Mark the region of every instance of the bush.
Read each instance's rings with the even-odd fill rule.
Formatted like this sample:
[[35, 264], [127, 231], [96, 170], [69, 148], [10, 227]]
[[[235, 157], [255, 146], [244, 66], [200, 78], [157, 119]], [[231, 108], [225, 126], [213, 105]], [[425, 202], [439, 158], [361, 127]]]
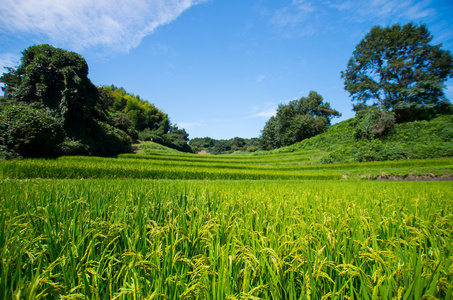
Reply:
[[377, 138], [382, 137], [394, 131], [395, 119], [394, 114], [383, 111], [376, 109], [370, 109], [366, 110], [363, 110], [357, 113], [356, 120], [356, 127], [354, 133], [355, 139], [365, 139], [369, 140]]
[[70, 155], [68, 156], [82, 155], [87, 156], [85, 155], [90, 155], [90, 150], [89, 146], [83, 143], [83, 141], [72, 138], [66, 137], [63, 142], [61, 146], [61, 151], [62, 155]]
[[131, 146], [132, 140], [125, 132], [119, 129], [105, 123], [98, 122], [104, 133], [101, 140], [104, 150], [103, 154], [109, 156], [118, 154], [123, 153], [131, 152], [132, 150]]
[[59, 155], [60, 151], [60, 146], [64, 139], [65, 133], [61, 123], [55, 118], [47, 114], [43, 111], [35, 108], [19, 105], [13, 105], [6, 108], [0, 112], [0, 142], [3, 153], [9, 153], [3, 157], [15, 157], [19, 156], [26, 157], [55, 157]]

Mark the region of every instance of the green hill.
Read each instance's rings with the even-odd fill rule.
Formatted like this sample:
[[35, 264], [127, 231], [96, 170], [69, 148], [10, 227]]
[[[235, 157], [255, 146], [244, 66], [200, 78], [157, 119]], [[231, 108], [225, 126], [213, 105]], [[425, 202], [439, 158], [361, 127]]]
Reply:
[[356, 118], [352, 118], [329, 127], [325, 132], [296, 144], [282, 148], [274, 152], [288, 152], [306, 150], [320, 150], [325, 152], [325, 155], [319, 160], [324, 163], [375, 161], [449, 157], [453, 156], [453, 115], [440, 116], [428, 121], [418, 121], [396, 124], [393, 132], [383, 137], [369, 140], [358, 140], [354, 136]]
[[133, 144], [135, 154], [143, 155], [155, 153], [184, 153], [169, 147], [153, 142], [150, 141], [146, 142], [142, 141], [137, 144]]

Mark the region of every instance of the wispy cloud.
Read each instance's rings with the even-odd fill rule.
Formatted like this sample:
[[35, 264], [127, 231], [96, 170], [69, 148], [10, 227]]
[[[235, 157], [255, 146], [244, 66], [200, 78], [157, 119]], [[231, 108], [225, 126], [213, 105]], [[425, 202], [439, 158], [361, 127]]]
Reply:
[[52, 0], [3, 0], [2, 7], [0, 11], [0, 30], [8, 34], [30, 34], [43, 37], [46, 41], [78, 51], [94, 47], [99, 47], [113, 51], [126, 52], [140, 44], [143, 38], [152, 33], [158, 27], [172, 22], [186, 10], [206, 0], [134, 0], [122, 1], [100, 0], [60, 0], [56, 1]]
[[270, 18], [270, 22], [283, 33], [284, 36], [309, 36], [325, 30], [329, 28], [334, 28], [338, 27], [338, 23], [369, 23], [375, 25], [386, 25], [397, 22], [404, 22], [426, 20], [436, 15], [438, 11], [434, 9], [430, 0], [363, 0], [292, 0], [291, 2], [281, 7], [274, 11]]
[[200, 122], [178, 122], [177, 125], [179, 128], [183, 128], [187, 130], [194, 129], [194, 128], [202, 126], [202, 123]]
[[431, 1], [427, 0], [423, 1], [409, 0], [402, 0], [398, 1], [390, 0], [381, 0], [341, 1], [338, 0], [330, 2], [329, 6], [339, 11], [344, 13], [344, 17], [349, 21], [356, 22], [370, 22], [381, 24], [392, 23], [398, 21], [403, 21], [420, 20], [432, 16], [436, 14], [436, 10], [430, 7]]
[[253, 114], [248, 117], [250, 118], [269, 118], [276, 115], [276, 109], [274, 108], [270, 108], [268, 109], [254, 113]]
[[262, 81], [266, 78], [266, 75], [262, 74], [259, 74], [256, 78], [256, 82], [258, 83]]
[[266, 102], [261, 105], [257, 106], [253, 106], [251, 109], [251, 113], [249, 114], [248, 118], [267, 118], [267, 119], [275, 115], [277, 111], [278, 106], [281, 104], [286, 104], [290, 102], [291, 100], [298, 99], [299, 98], [295, 97], [292, 98], [274, 102]]
[[272, 22], [277, 25], [282, 26], [291, 25], [303, 22], [309, 20], [313, 14], [317, 11], [316, 2], [307, 0], [293, 0], [290, 4], [279, 9], [275, 12], [272, 18]]
[[5, 68], [8, 67], [15, 67], [19, 65], [19, 62], [20, 58], [18, 54], [6, 53], [0, 53], [0, 74], [4, 73], [6, 71]]
[[292, 0], [291, 3], [276, 10], [271, 18], [271, 23], [284, 33], [284, 36], [309, 36], [315, 33], [314, 22], [318, 15], [320, 7], [316, 1], [310, 0]]

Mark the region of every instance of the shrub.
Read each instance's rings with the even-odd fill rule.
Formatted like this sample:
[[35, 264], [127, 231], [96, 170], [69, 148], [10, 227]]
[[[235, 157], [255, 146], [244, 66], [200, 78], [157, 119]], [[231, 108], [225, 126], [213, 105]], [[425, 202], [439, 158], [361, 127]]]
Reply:
[[55, 157], [59, 154], [60, 146], [64, 139], [65, 135], [62, 125], [57, 119], [47, 114], [43, 111], [35, 108], [19, 105], [13, 105], [8, 107], [0, 112], [0, 143], [2, 146], [2, 152], [7, 152], [10, 157], [20, 156], [25, 157]]
[[132, 139], [123, 131], [119, 129], [105, 123], [98, 122], [102, 129], [105, 134], [102, 138], [102, 144], [105, 149], [104, 154], [109, 155], [116, 155], [120, 153], [131, 152], [131, 147]]
[[61, 146], [61, 153], [64, 155], [72, 155], [70, 156], [79, 155], [88, 155], [90, 154], [90, 150], [88, 145], [84, 144], [81, 140], [77, 140], [73, 138], [66, 137], [63, 142]]
[[395, 119], [394, 114], [376, 109], [369, 109], [367, 110], [363, 110], [358, 113], [356, 117], [356, 127], [354, 133], [355, 138], [360, 139], [365, 139], [369, 140], [381, 137], [385, 135], [394, 131]]

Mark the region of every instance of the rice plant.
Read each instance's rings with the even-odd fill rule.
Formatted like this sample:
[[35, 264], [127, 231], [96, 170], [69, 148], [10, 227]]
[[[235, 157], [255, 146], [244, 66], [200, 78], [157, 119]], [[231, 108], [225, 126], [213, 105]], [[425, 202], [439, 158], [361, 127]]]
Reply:
[[2, 179], [0, 187], [0, 298], [7, 299], [310, 299], [452, 299], [453, 273], [453, 185], [448, 182], [292, 181], [197, 181], [88, 179], [76, 180], [30, 179]]

